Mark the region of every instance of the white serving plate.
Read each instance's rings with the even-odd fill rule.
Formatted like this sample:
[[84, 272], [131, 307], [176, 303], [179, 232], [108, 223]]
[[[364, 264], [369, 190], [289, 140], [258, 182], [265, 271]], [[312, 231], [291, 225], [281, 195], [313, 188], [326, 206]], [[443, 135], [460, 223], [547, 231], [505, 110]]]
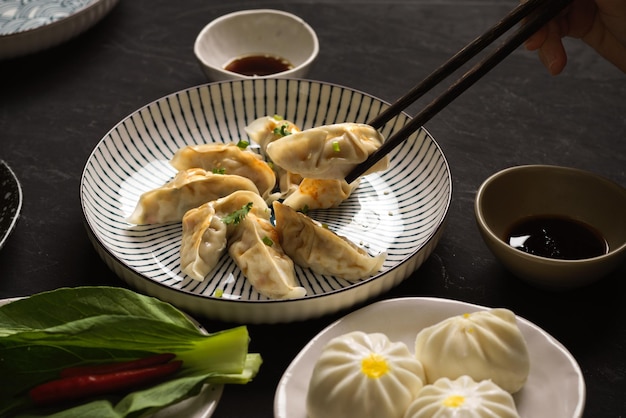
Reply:
[[11, 168], [4, 161], [0, 160], [0, 250], [4, 245], [8, 238], [15, 228], [21, 211], [23, 197], [20, 183]]
[[[359, 188], [338, 208], [310, 212], [311, 216], [327, 224], [329, 228], [363, 246], [372, 254], [388, 252], [381, 273], [356, 283], [316, 274], [307, 269], [295, 268], [299, 285], [306, 288], [307, 296], [301, 299], [271, 300], [256, 293], [227, 254], [202, 283], [181, 274], [179, 258], [182, 223], [136, 226], [125, 221], [134, 209], [141, 193], [165, 184], [176, 172], [168, 163], [174, 153], [185, 145], [213, 142], [236, 142], [247, 137], [243, 128], [258, 117], [278, 114], [304, 128], [345, 121], [366, 122], [388, 105], [374, 97], [345, 87], [313, 81], [289, 79], [257, 79], [232, 81], [203, 85], [169, 95], [138, 110], [120, 122], [98, 144], [86, 163], [81, 182], [81, 201], [88, 233], [96, 249], [112, 270], [133, 287], [169, 302], [188, 312], [214, 319], [245, 323], [271, 323], [301, 320], [347, 308], [390, 289], [409, 276], [430, 255], [441, 236], [451, 199], [452, 185], [447, 162], [440, 148], [428, 132], [422, 129], [393, 151], [389, 170], [364, 177]], [[386, 124], [381, 133], [387, 137], [410, 119], [403, 114]], [[222, 297], [213, 296], [218, 290]]]
[[119, 0], [4, 0], [0, 2], [0, 59], [6, 59], [33, 53], [62, 43], [78, 35], [94, 25], [111, 10]]
[[[274, 405], [275, 418], [306, 418], [306, 395], [313, 368], [324, 347], [331, 339], [349, 332], [358, 330], [368, 333], [381, 332], [386, 334], [391, 340], [404, 342], [413, 353], [417, 333], [425, 327], [433, 325], [449, 317], [491, 308], [447, 299], [413, 297], [385, 300], [370, 305], [349, 314], [330, 325], [313, 338], [300, 352], [285, 371], [277, 387]], [[550, 335], [534, 324], [522, 318], [517, 317], [519, 327], [527, 343], [530, 356], [530, 372], [525, 386], [513, 396], [521, 418], [581, 418], [584, 410], [586, 391], [584, 379], [580, 368], [576, 361], [566, 348]]]
[[[148, 416], [147, 418], [161, 418], [176, 417], [199, 418], [210, 418], [213, 414], [220, 400], [223, 390], [223, 385], [215, 385], [205, 384], [200, 393], [194, 396], [177, 403], [164, 408], [157, 412]], [[7, 299], [0, 299], [0, 306], [7, 304], [21, 298], [9, 298]], [[195, 319], [190, 318], [203, 333], [208, 332]]]

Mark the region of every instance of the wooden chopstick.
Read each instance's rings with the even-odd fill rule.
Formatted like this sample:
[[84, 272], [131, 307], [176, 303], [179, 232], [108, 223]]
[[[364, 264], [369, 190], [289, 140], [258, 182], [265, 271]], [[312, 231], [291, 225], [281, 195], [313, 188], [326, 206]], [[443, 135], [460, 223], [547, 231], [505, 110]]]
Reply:
[[470, 69], [444, 92], [425, 107], [402, 128], [386, 140], [380, 148], [352, 170], [345, 178], [349, 184], [361, 176], [370, 168], [461, 94], [521, 45], [527, 39], [567, 6], [573, 0], [531, 0], [520, 5], [506, 15], [504, 19], [466, 46], [409, 92], [368, 124], [378, 129], [425, 93], [433, 88], [447, 76], [474, 56], [522, 19], [532, 13], [530, 17], [501, 45], [493, 52]]

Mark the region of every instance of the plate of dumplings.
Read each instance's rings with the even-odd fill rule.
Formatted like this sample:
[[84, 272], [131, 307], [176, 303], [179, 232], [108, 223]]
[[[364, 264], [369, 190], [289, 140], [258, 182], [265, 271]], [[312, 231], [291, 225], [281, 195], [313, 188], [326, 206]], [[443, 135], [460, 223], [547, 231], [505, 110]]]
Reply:
[[405, 114], [398, 115], [378, 131], [366, 123], [389, 106], [383, 100], [346, 87], [314, 81], [289, 79], [229, 80], [202, 85], [168, 95], [135, 111], [112, 128], [99, 142], [86, 162], [81, 180], [80, 195], [87, 233], [100, 256], [119, 277], [136, 289], [169, 302], [193, 314], [219, 320], [244, 323], [278, 323], [308, 319], [348, 308], [393, 288], [421, 266], [435, 248], [443, 232], [453, 190], [448, 162], [433, 137], [423, 127], [351, 184], [344, 181], [347, 174], [411, 119]]
[[456, 416], [516, 418], [522, 417], [545, 418], [559, 417], [578, 418], [583, 417], [586, 395], [586, 386], [580, 367], [570, 352], [553, 337], [537, 326], [505, 308], [492, 308], [441, 298], [407, 297], [386, 300], [374, 303], [344, 316], [320, 332], [304, 347], [287, 368], [277, 386], [274, 403], [274, 413], [277, 418], [332, 418], [346, 416], [404, 418], [449, 417]]

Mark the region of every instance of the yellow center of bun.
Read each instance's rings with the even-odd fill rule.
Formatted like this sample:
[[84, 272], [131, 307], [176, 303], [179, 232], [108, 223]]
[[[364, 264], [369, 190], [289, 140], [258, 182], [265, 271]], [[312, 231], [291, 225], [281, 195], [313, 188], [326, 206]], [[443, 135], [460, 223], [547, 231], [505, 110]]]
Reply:
[[451, 408], [458, 408], [462, 406], [463, 405], [465, 401], [465, 397], [461, 395], [449, 395], [443, 402], [444, 406]]
[[376, 379], [379, 378], [387, 373], [389, 369], [388, 363], [384, 357], [376, 353], [370, 353], [370, 355], [364, 358], [361, 363], [361, 370], [363, 374], [370, 378]]

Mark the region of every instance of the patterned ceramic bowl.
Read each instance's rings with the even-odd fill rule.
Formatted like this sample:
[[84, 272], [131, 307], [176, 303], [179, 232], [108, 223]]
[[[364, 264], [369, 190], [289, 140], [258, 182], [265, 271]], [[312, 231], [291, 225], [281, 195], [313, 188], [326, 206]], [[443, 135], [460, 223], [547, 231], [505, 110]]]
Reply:
[[14, 230], [17, 224], [20, 214], [22, 205], [23, 197], [22, 191], [20, 183], [15, 174], [5, 161], [0, 160], [0, 250], [4, 245], [8, 238]]
[[99, 21], [116, 5], [119, 0], [76, 0], [72, 1], [58, 0], [2, 0], [0, 4], [0, 59], [8, 59], [40, 51], [60, 44], [78, 35], [94, 25]]
[[[271, 300], [255, 291], [227, 254], [203, 282], [196, 281], [181, 273], [179, 257], [182, 223], [135, 226], [126, 222], [142, 193], [162, 185], [176, 174], [169, 161], [179, 148], [191, 144], [236, 142], [247, 138], [244, 127], [256, 119], [268, 115], [281, 115], [303, 129], [338, 122], [366, 122], [388, 105], [372, 96], [344, 87], [313, 81], [286, 79], [257, 79], [232, 81], [203, 85], [169, 95], [138, 110], [120, 122], [98, 144], [86, 163], [81, 182], [81, 199], [87, 230], [96, 249], [109, 266], [131, 286], [176, 305], [190, 313], [221, 320], [248, 323], [271, 323], [301, 320], [337, 311], [354, 305], [388, 290], [408, 277], [432, 252], [442, 234], [451, 198], [452, 186], [448, 164], [439, 146], [426, 130], [420, 130], [393, 151], [389, 170], [362, 178], [359, 186], [348, 199], [337, 208], [312, 211], [310, 215], [374, 255], [386, 251], [387, 257], [379, 273], [354, 283], [295, 267], [298, 284], [306, 289], [307, 295], [299, 299]], [[387, 138], [410, 119], [402, 113], [387, 124], [380, 132]]]

